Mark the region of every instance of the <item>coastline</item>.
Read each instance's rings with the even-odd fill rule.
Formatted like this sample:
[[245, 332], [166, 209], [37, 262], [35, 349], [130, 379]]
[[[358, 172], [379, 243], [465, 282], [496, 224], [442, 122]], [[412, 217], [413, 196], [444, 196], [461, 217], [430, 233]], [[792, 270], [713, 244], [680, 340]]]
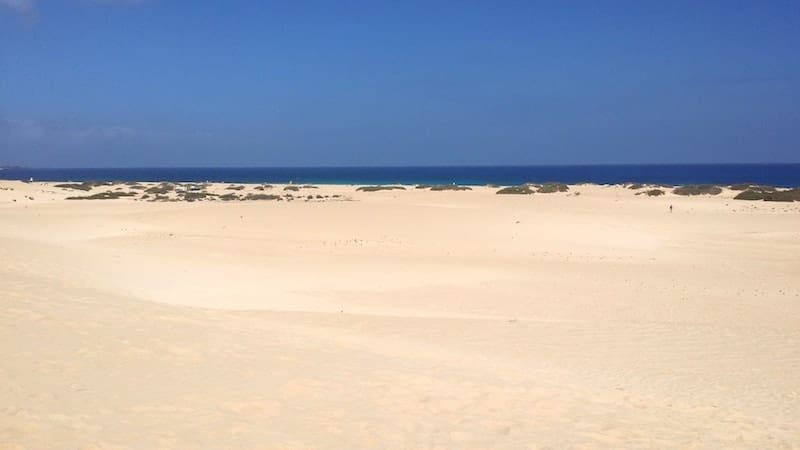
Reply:
[[[92, 186], [89, 190], [55, 187], [56, 183], [0, 181], [0, 283], [3, 287], [0, 320], [1, 385], [0, 446], [43, 448], [66, 446], [196, 448], [200, 447], [353, 448], [463, 447], [520, 448], [532, 442], [556, 448], [792, 447], [800, 434], [800, 387], [794, 370], [800, 360], [800, 279], [800, 203], [733, 200], [738, 192], [724, 187], [719, 195], [639, 195], [627, 186], [570, 185], [568, 192], [498, 195], [500, 188], [476, 187], [467, 191], [394, 190], [365, 192], [354, 185], [319, 185], [287, 192], [285, 184], [257, 190], [257, 184], [213, 184], [203, 190], [220, 196], [233, 193], [237, 199], [180, 201], [173, 187], [162, 202], [141, 198], [155, 183]], [[137, 196], [106, 200], [64, 200], [68, 197], [135, 191]], [[250, 194], [279, 195], [283, 200], [238, 200]]]
[[694, 184], [714, 184], [725, 185], [748, 183], [786, 187], [800, 187], [800, 164], [796, 163], [778, 164], [663, 164], [641, 165], [632, 164], [612, 165], [488, 166], [463, 166], [293, 167], [226, 167], [88, 168], [57, 169], [17, 168], [5, 171], [0, 177], [6, 179], [52, 181], [138, 181], [195, 182], [204, 181], [238, 183], [272, 183], [279, 184], [293, 181], [297, 184], [406, 184], [459, 184], [477, 186], [489, 184], [514, 185], [529, 183], [560, 182], [570, 184], [585, 183], [607, 184], [642, 183], [679, 185]]
[[[615, 197], [641, 197], [666, 199], [713, 198], [732, 200], [744, 204], [755, 204], [766, 195], [769, 203], [789, 203], [800, 200], [800, 189], [780, 188], [750, 184], [744, 184], [727, 186], [703, 185], [671, 186], [667, 185], [634, 183], [602, 185], [592, 183], [566, 184], [561, 183], [525, 184], [517, 186], [502, 186], [494, 185], [472, 186], [451, 184], [445, 185], [418, 185], [293, 184], [187, 182], [189, 183], [120, 181], [114, 182], [93, 181], [89, 182], [32, 182], [0, 180], [0, 204], [21, 201], [34, 201], [81, 200], [105, 201], [118, 200], [156, 202], [261, 201], [312, 201], [317, 202], [361, 199], [373, 195], [391, 193], [395, 194], [428, 192], [432, 194], [456, 193], [497, 194], [518, 194], [522, 197], [560, 195], [569, 197], [613, 192]], [[775, 193], [786, 198], [774, 199]], [[498, 195], [504, 197], [519, 195]]]

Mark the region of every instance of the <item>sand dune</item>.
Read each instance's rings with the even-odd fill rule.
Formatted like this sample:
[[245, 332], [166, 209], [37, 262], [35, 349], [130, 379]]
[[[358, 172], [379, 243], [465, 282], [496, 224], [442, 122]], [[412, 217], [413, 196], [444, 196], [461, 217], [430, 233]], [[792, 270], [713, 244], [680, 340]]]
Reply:
[[[234, 448], [251, 449], [314, 448], [800, 448], [800, 203], [741, 202], [729, 190], [716, 197], [645, 197], [619, 186], [573, 186], [569, 193], [499, 196], [487, 187], [465, 192], [394, 191], [357, 193], [354, 186], [319, 186], [310, 202], [301, 191], [296, 201], [153, 203], [131, 199], [68, 201], [69, 192], [47, 183], [5, 182], [0, 189], [0, 448]], [[213, 185], [211, 192], [228, 193], [225, 185]]]

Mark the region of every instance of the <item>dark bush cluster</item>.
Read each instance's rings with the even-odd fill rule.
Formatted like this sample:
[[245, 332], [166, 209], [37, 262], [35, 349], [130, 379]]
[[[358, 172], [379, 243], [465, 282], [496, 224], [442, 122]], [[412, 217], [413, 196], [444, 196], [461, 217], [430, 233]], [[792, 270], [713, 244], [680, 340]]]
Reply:
[[376, 185], [378, 186], [362, 186], [357, 188], [356, 191], [368, 192], [372, 192], [388, 190], [405, 190], [405, 187], [401, 186]]
[[76, 183], [66, 183], [54, 185], [54, 186], [59, 188], [76, 190], [87, 191], [91, 190], [93, 187], [102, 186], [110, 186], [115, 183], [108, 182], [86, 181], [88, 182]]
[[636, 193], [635, 195], [646, 195], [650, 197], [656, 196], [660, 196], [665, 195], [665, 191], [664, 191], [660, 189], [649, 189], [651, 190], [641, 191]]
[[518, 186], [512, 186], [503, 188], [496, 192], [496, 194], [513, 194], [522, 195], [533, 194], [536, 192], [528, 185], [522, 185]]
[[472, 188], [468, 186], [452, 185], [435, 185], [430, 187], [430, 191], [465, 191], [472, 190]]
[[561, 183], [546, 183], [542, 185], [537, 189], [537, 193], [548, 193], [563, 192], [567, 192], [569, 189], [568, 185]]
[[242, 200], [278, 200], [281, 198], [279, 195], [271, 194], [254, 194], [250, 193], [245, 196]]
[[151, 187], [145, 190], [146, 193], [161, 195], [166, 194], [174, 190], [175, 186], [171, 183], [161, 183]]
[[94, 194], [87, 196], [73, 196], [65, 198], [68, 200], [101, 200], [116, 199], [124, 197], [130, 197], [138, 195], [133, 192], [108, 191]]
[[745, 183], [730, 185], [729, 189], [737, 191], [752, 190], [756, 191], [769, 192], [776, 192], [777, 188], [770, 186], [760, 185]]
[[213, 198], [218, 195], [210, 193], [204, 192], [187, 192], [182, 195], [182, 199], [191, 202], [199, 200], [203, 200]]
[[706, 184], [704, 185], [690, 185], [680, 186], [674, 189], [673, 193], [677, 195], [689, 196], [698, 195], [716, 195], [721, 194], [722, 190], [719, 186]]
[[791, 189], [782, 191], [774, 190], [760, 190], [751, 188], [743, 191], [733, 198], [737, 200], [757, 200], [781, 202], [787, 202], [800, 201], [800, 188]]

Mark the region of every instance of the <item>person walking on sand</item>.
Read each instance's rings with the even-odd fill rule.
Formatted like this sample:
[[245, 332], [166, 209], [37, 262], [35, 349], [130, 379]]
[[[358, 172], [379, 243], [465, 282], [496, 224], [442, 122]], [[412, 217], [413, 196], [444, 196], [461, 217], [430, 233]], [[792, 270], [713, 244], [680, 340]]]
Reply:
[[670, 213], [674, 212], [673, 211], [673, 207], [670, 203], [669, 208]]

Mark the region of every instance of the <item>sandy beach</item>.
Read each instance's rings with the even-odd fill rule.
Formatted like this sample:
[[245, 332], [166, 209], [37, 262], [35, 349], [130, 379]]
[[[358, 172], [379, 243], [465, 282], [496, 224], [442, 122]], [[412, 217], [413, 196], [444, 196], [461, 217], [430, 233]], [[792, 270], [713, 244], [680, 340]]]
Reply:
[[213, 184], [205, 190], [220, 195], [293, 195], [293, 200], [150, 202], [138, 195], [111, 200], [65, 200], [98, 192], [59, 188], [53, 183], [0, 181], [0, 449], [589, 449], [777, 449], [800, 448], [800, 203], [735, 201], [729, 188], [714, 196], [640, 195], [624, 186], [574, 185], [565, 193], [497, 196], [495, 188], [437, 192], [421, 189], [364, 192], [345, 185], [286, 188]]

